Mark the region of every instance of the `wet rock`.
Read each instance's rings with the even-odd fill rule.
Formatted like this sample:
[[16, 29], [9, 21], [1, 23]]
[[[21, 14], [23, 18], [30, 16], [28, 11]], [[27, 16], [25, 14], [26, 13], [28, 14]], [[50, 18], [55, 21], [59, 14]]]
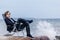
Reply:
[[1, 37], [0, 36], [0, 40], [30, 40], [32, 39], [28, 37], [24, 37], [12, 36], [3, 37], [5, 36]]
[[49, 37], [45, 36], [41, 36], [40, 39], [41, 40], [50, 40]]

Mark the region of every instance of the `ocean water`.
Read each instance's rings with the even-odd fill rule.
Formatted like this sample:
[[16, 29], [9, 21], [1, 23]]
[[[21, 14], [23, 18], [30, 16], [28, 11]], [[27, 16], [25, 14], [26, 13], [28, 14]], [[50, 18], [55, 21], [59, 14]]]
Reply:
[[[58, 35], [59, 37], [60, 34], [60, 19], [37, 19], [31, 18], [33, 19], [33, 23], [30, 24], [30, 28], [32, 36], [36, 37], [41, 36], [47, 36], [52, 40], [56, 38], [54, 37]], [[4, 21], [5, 20], [0, 20], [0, 35], [3, 36], [9, 32], [5, 29], [7, 29], [6, 26], [6, 25]], [[26, 30], [24, 29], [22, 33], [22, 31], [20, 32], [15, 33], [13, 36], [26, 36]], [[23, 33], [24, 31], [24, 35]], [[29, 18], [29, 20], [30, 20], [30, 19]]]

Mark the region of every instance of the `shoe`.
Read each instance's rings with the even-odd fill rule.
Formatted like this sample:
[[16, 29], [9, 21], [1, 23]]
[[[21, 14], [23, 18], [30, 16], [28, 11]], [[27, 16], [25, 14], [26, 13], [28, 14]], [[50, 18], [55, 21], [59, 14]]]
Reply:
[[32, 23], [33, 21], [34, 20], [29, 20], [29, 23]]
[[28, 37], [35, 38], [31, 36], [33, 35], [27, 35], [27, 37]]

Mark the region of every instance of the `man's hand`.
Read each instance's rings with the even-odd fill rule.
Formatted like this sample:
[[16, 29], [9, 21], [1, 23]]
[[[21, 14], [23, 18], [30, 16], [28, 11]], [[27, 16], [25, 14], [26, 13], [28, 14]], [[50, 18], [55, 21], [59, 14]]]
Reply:
[[20, 25], [23, 25], [23, 23], [20, 23]]

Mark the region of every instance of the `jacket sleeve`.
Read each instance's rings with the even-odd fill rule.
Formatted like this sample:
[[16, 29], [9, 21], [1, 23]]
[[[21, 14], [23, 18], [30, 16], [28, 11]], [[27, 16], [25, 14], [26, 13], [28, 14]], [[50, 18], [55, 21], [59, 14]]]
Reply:
[[12, 17], [11, 19], [15, 22], [16, 22]]
[[15, 24], [8, 19], [5, 19], [6, 24], [8, 25], [12, 25], [13, 26]]

